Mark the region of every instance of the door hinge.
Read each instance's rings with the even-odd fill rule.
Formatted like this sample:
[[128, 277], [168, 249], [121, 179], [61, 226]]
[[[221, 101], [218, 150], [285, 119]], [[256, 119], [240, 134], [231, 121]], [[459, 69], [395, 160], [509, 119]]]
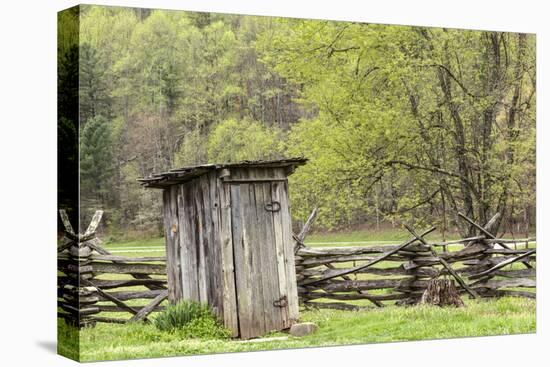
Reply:
[[280, 299], [274, 301], [273, 304], [276, 307], [286, 307], [287, 305], [287, 297], [288, 296], [284, 295], [283, 296], [279, 298]]

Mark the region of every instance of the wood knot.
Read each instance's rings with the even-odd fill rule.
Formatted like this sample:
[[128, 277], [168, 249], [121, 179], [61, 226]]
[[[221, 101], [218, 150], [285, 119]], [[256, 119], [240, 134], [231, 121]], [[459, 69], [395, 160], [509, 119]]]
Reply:
[[172, 226], [172, 232], [175, 233], [177, 232], [177, 224], [174, 223]]

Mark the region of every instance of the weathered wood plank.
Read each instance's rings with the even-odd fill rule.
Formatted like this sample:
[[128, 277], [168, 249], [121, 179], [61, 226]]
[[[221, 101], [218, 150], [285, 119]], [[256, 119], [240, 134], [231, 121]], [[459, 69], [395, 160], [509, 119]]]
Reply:
[[173, 289], [169, 290], [169, 298], [171, 293], [174, 300], [179, 300], [183, 298], [183, 293], [182, 289], [183, 285], [181, 274], [181, 249], [183, 244], [181, 235], [182, 225], [180, 215], [180, 206], [181, 186], [174, 186], [170, 188], [170, 211], [172, 215], [172, 227], [171, 229], [173, 237], [171, 243], [173, 247], [172, 250], [172, 254], [173, 258], [171, 259], [172, 265], [171, 270], [172, 274], [171, 275], [174, 281], [173, 284]]
[[132, 257], [118, 256], [110, 255], [92, 254], [89, 258], [93, 260], [100, 261], [114, 261], [122, 263], [131, 263], [152, 262], [166, 262], [167, 257]]
[[[376, 306], [379, 307], [383, 307], [383, 304], [375, 299], [371, 298], [367, 298], [368, 300]], [[368, 296], [369, 294], [367, 291], [363, 290], [357, 290], [357, 292], [363, 294], [363, 295]], [[344, 275], [343, 274], [342, 279], [349, 281], [353, 280], [352, 279], [346, 275]], [[327, 264], [327, 267], [334, 270], [335, 269], [333, 265], [331, 264]]]
[[[315, 291], [316, 292], [311, 292], [300, 294], [300, 297], [306, 299], [320, 299], [322, 298], [338, 300], [346, 300], [350, 301], [357, 300], [364, 300], [370, 298], [375, 299], [378, 301], [384, 301], [397, 300], [409, 298], [409, 293], [394, 293], [379, 295], [366, 295], [359, 293], [333, 293], [329, 292]], [[422, 290], [418, 292], [419, 296], [424, 292]]]
[[194, 190], [195, 220], [195, 229], [196, 233], [195, 238], [197, 242], [196, 263], [197, 271], [197, 283], [199, 298], [199, 302], [208, 304], [208, 276], [206, 268], [207, 256], [206, 248], [208, 245], [208, 233], [209, 227], [207, 226], [206, 209], [207, 203], [204, 201], [205, 193], [204, 193], [206, 178], [204, 174], [195, 180]]
[[63, 310], [69, 313], [81, 316], [86, 316], [99, 313], [100, 312], [99, 308], [95, 306], [91, 306], [87, 307], [82, 305], [78, 305], [77, 307], [68, 303], [60, 302], [58, 302], [58, 306]]
[[321, 309], [335, 309], [349, 311], [354, 311], [367, 310], [372, 309], [371, 307], [361, 306], [354, 305], [341, 302], [305, 302], [303, 306], [310, 307]]
[[166, 274], [166, 266], [163, 264], [153, 264], [137, 263], [135, 264], [119, 263], [94, 262], [91, 263], [91, 270], [95, 273], [103, 273], [126, 274], [133, 274], [162, 275]]
[[287, 327], [289, 327], [299, 320], [299, 309], [297, 291], [297, 286], [294, 253], [294, 241], [292, 233], [291, 212], [289, 201], [288, 182], [276, 183], [276, 182], [272, 184], [276, 186], [274, 191], [281, 205], [280, 214], [281, 212], [281, 221], [283, 245], [284, 255], [283, 253], [284, 265], [286, 272], [286, 281], [288, 304], [288, 309], [289, 317]]
[[287, 315], [288, 302], [281, 303], [281, 302], [276, 303], [282, 307], [276, 307], [274, 302], [281, 300], [284, 296], [286, 300], [286, 292], [282, 294], [280, 288], [281, 282], [278, 265], [276, 235], [274, 229], [274, 213], [265, 210], [265, 204], [272, 202], [271, 183], [264, 183], [260, 184], [255, 184], [256, 202], [256, 208], [257, 214], [260, 224], [260, 248], [257, 250], [260, 258], [261, 268], [266, 270], [262, 274], [264, 305], [264, 314], [266, 331], [279, 330], [284, 327], [283, 318]]
[[199, 247], [199, 228], [197, 208], [194, 197], [196, 193], [193, 182], [189, 182], [182, 186], [182, 193], [183, 205], [182, 203], [183, 217], [180, 213], [180, 219], [182, 226], [181, 234], [183, 243], [181, 256], [183, 284], [187, 285], [186, 294], [184, 290], [184, 298], [195, 301], [200, 301], [198, 265]]
[[[398, 245], [388, 245], [374, 246], [370, 245], [368, 246], [356, 246], [334, 247], [320, 247], [316, 248], [308, 247], [300, 248], [296, 253], [296, 255], [306, 258], [311, 257], [336, 256], [343, 256], [367, 254], [383, 254], [400, 246]], [[405, 250], [398, 251], [397, 254], [402, 253], [408, 256], [415, 256], [429, 253], [430, 248], [426, 246], [415, 245], [411, 245]]]
[[209, 172], [208, 177], [210, 209], [211, 224], [210, 241], [211, 245], [209, 249], [209, 262], [207, 266], [210, 275], [209, 294], [213, 311], [223, 323], [224, 318], [223, 301], [223, 280], [221, 256], [222, 248], [220, 235], [221, 230], [220, 225], [220, 219], [221, 211], [219, 193], [216, 184], [217, 179], [216, 172]]
[[66, 237], [64, 237], [62, 241], [63, 241], [57, 248], [58, 256], [62, 255], [61, 253], [67, 250], [72, 246], [75, 246], [76, 244], [77, 243], [73, 240]]
[[301, 230], [295, 238], [296, 242], [294, 247], [294, 251], [295, 253], [301, 248], [305, 247], [304, 240], [311, 228], [316, 217], [318, 208], [316, 206], [312, 211]]
[[[428, 267], [424, 267], [413, 270], [406, 270], [402, 265], [397, 267], [387, 268], [368, 268], [360, 270], [353, 274], [373, 274], [382, 276], [405, 275], [413, 275], [427, 277], [432, 277], [437, 275], [438, 271], [439, 270]], [[328, 268], [326, 269], [316, 268], [310, 268], [302, 270], [298, 273], [305, 277], [309, 277], [322, 276], [332, 274], [337, 271], [351, 268], [338, 268], [332, 269]]]
[[532, 288], [536, 288], [536, 282], [534, 279], [526, 278], [515, 278], [513, 279], [507, 279], [489, 280], [475, 284], [474, 288], [490, 288], [494, 289], [503, 288], [514, 288], [519, 287]]
[[190, 258], [190, 247], [195, 245], [191, 241], [191, 233], [192, 229], [190, 225], [189, 215], [191, 215], [191, 204], [188, 200], [187, 192], [189, 183], [180, 184], [177, 194], [177, 203], [179, 231], [179, 253], [172, 256], [176, 256], [179, 263], [178, 274], [177, 273], [178, 280], [181, 284], [181, 298], [187, 300], [191, 300], [191, 289], [190, 272], [192, 272]]
[[87, 229], [82, 237], [86, 238], [94, 234], [95, 233], [100, 222], [103, 214], [103, 210], [97, 210], [94, 214], [94, 215]]
[[146, 319], [147, 315], [148, 315], [163, 301], [167, 298], [168, 294], [168, 290], [164, 290], [166, 291], [161, 292], [158, 296], [154, 298], [152, 302], [151, 302], [146, 306], [139, 310], [130, 320], [132, 322], [138, 321]]
[[177, 274], [179, 270], [175, 264], [175, 254], [176, 248], [179, 244], [178, 238], [177, 238], [178, 224], [176, 213], [172, 211], [172, 207], [171, 200], [172, 202], [171, 188], [167, 188], [163, 190], [163, 205], [164, 227], [165, 249], [167, 257], [166, 267], [167, 281], [169, 291], [169, 295], [168, 297], [170, 302], [174, 303], [178, 300], [174, 291], [178, 282], [182, 282]]
[[458, 251], [452, 252], [444, 252], [436, 253], [437, 257], [445, 259], [447, 261], [452, 261], [454, 262], [468, 258], [476, 257], [478, 255], [486, 254], [488, 250], [486, 245], [477, 243], [465, 248]]
[[134, 279], [118, 280], [114, 280], [96, 279], [94, 278], [89, 281], [93, 286], [97, 286], [103, 289], [110, 289], [124, 287], [140, 286], [153, 285], [163, 285], [167, 283], [167, 279]]
[[65, 210], [64, 209], [60, 209], [59, 211], [60, 217], [64, 226], [66, 232], [73, 236], [73, 237], [76, 236], [76, 235]]
[[[252, 318], [251, 333], [248, 337], [255, 337], [264, 334], [266, 330], [264, 313], [265, 307], [262, 287], [264, 287], [262, 274], [263, 272], [260, 255], [261, 238], [262, 238], [261, 232], [264, 230], [261, 225], [256, 208], [257, 201], [255, 188], [257, 184], [248, 184], [246, 192], [241, 191], [241, 203], [243, 210], [243, 226], [245, 237], [247, 247], [245, 249], [248, 253], [245, 259], [249, 259], [249, 269], [246, 275], [251, 286], [251, 310]], [[249, 173], [247, 170], [243, 175]]]
[[[273, 235], [275, 250], [275, 256], [277, 267], [278, 284], [280, 297], [286, 296], [288, 303], [287, 307], [281, 309], [281, 321], [285, 327], [291, 326], [290, 313], [290, 309], [292, 301], [290, 298], [292, 295], [289, 290], [287, 274], [288, 273], [285, 262], [285, 249], [284, 244], [286, 231], [283, 228], [283, 220], [281, 210], [272, 213], [273, 227]], [[270, 197], [275, 201], [281, 202], [278, 186], [278, 183], [274, 183], [270, 185]]]
[[[102, 292], [116, 298], [121, 301], [125, 301], [133, 299], [153, 299], [166, 290], [148, 290], [146, 291], [131, 291], [109, 292]], [[107, 297], [100, 293], [99, 297], [100, 301], [112, 301], [112, 299]]]
[[231, 185], [223, 185], [220, 180], [216, 180], [216, 186], [219, 197], [220, 213], [220, 235], [222, 275], [223, 303], [224, 325], [232, 331], [232, 337], [239, 336], [239, 323], [237, 311], [237, 301], [236, 286], [235, 267], [233, 257], [234, 240], [232, 226]]
[[[252, 285], [249, 284], [248, 275], [251, 270], [250, 268], [248, 236], [243, 230], [244, 225], [243, 223], [244, 215], [241, 201], [244, 196], [248, 197], [248, 185], [230, 185], [231, 195], [230, 204], [231, 202], [231, 216], [234, 256], [235, 275], [239, 329], [241, 338], [249, 338], [252, 334]], [[243, 190], [243, 195], [240, 194]]]
[[469, 276], [469, 279], [477, 279], [490, 274], [496, 270], [497, 270], [503, 267], [511, 264], [517, 261], [523, 260], [523, 259], [528, 257], [536, 253], [536, 249], [533, 249], [521, 255], [514, 257], [508, 259], [503, 261], [487, 270], [480, 273]]
[[496, 276], [499, 276], [511, 278], [516, 278], [535, 277], [536, 275], [536, 269], [532, 268], [530, 269], [506, 270], [495, 271], [493, 274]]
[[[101, 300], [106, 300], [110, 301], [114, 303], [121, 308], [126, 310], [134, 315], [138, 313], [138, 311], [121, 301], [130, 299], [132, 298], [121, 299], [124, 297], [129, 297], [129, 293], [137, 293], [135, 292], [115, 292], [111, 293], [105, 292], [101, 289], [97, 287], [97, 291], [99, 295]], [[154, 292], [153, 290], [148, 292]], [[143, 298], [141, 297], [135, 297], [138, 298]], [[142, 293], [144, 292], [139, 292]]]
[[[306, 267], [315, 267], [326, 264], [331, 263], [343, 263], [352, 262], [369, 261], [373, 261], [378, 259], [382, 256], [356, 255], [350, 255], [346, 256], [336, 256], [318, 257], [314, 257], [306, 258], [300, 262], [300, 265]], [[402, 256], [394, 255], [396, 256], [388, 256], [383, 259], [384, 261], [393, 262], [401, 262], [409, 260], [411, 258]], [[432, 257], [427, 257], [423, 258], [418, 258], [419, 261], [437, 261], [437, 259]]]
[[[128, 313], [128, 311], [127, 310], [115, 305], [104, 305], [100, 304], [96, 306], [101, 312], [126, 313]], [[151, 311], [154, 312], [159, 312], [164, 310], [166, 308], [163, 306], [157, 306]], [[135, 310], [139, 311], [145, 307], [146, 306], [132, 306]]]
[[[329, 276], [322, 277], [318, 279], [312, 280], [307, 280], [302, 284], [309, 284], [318, 282], [340, 276], [347, 275], [356, 271], [361, 270], [376, 264], [377, 263], [383, 261], [398, 251], [415, 242], [419, 239], [415, 238], [410, 240], [409, 240], [404, 243], [396, 248], [375, 259], [371, 261], [366, 264], [346, 270], [338, 272]], [[434, 231], [436, 227], [433, 227], [423, 233], [419, 236], [422, 237]]]
[[323, 283], [317, 284], [317, 287], [328, 292], [345, 292], [361, 290], [370, 290], [391, 288], [410, 287], [422, 287], [428, 283], [424, 280], [417, 280], [413, 277], [408, 278], [392, 279], [381, 279], [359, 280], [330, 280], [329, 283]]
[[530, 251], [532, 249], [520, 249], [516, 250], [512, 249], [488, 249], [485, 253], [492, 254], [512, 255], [520, 255]]

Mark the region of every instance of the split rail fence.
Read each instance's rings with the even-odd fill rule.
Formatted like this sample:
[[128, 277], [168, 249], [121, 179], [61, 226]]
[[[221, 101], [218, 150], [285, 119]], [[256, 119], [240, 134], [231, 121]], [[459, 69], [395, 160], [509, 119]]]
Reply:
[[[299, 234], [294, 236], [296, 241], [295, 260], [299, 299], [302, 305], [309, 307], [355, 310], [365, 307], [364, 301], [382, 307], [391, 302], [399, 304], [414, 304], [419, 302], [430, 281], [441, 277], [453, 279], [457, 283], [459, 292], [468, 294], [471, 298], [510, 296], [536, 298], [536, 249], [532, 244], [535, 238], [519, 239], [495, 238], [490, 229], [498, 218], [498, 213], [483, 227], [462, 214], [458, 214], [478, 231], [478, 236], [445, 242], [431, 242], [424, 237], [435, 231], [433, 227], [419, 234], [409, 226], [405, 226], [411, 235], [410, 239], [399, 245], [353, 247], [312, 248], [305, 246], [303, 242], [315, 218], [315, 209]], [[65, 236], [58, 248], [58, 316], [77, 326], [91, 326], [98, 322], [117, 323], [144, 320], [153, 312], [162, 310], [168, 295], [165, 257], [131, 257], [115, 256], [101, 246], [101, 240], [95, 235], [103, 212], [97, 211], [84, 235], [75, 233], [65, 212], [61, 210], [60, 215], [65, 228]], [[105, 313], [127, 313], [130, 317], [106, 317]]]
[[[81, 327], [94, 325], [98, 322], [115, 323], [126, 323], [131, 321], [146, 320], [149, 313], [164, 309], [161, 303], [167, 299], [166, 257], [144, 257], [138, 258], [115, 256], [101, 246], [101, 241], [95, 234], [103, 213], [97, 210], [85, 234], [76, 234], [73, 229], [65, 212], [61, 209], [60, 214], [65, 228], [65, 237], [58, 249], [58, 316], [64, 318], [68, 323]], [[112, 314], [129, 313], [132, 317], [104, 317], [105, 313]]]
[[[463, 214], [458, 214], [479, 232], [478, 236], [441, 243], [429, 242], [425, 237], [436, 229], [431, 228], [418, 235], [410, 226], [405, 226], [412, 237], [400, 245], [383, 246], [312, 248], [303, 245], [304, 235], [296, 237], [297, 244], [295, 256], [299, 298], [303, 305], [321, 308], [333, 308], [351, 310], [365, 307], [365, 302], [355, 302], [360, 300], [367, 301], [381, 308], [390, 301], [399, 304], [414, 304], [419, 302], [431, 279], [442, 277], [453, 279], [457, 284], [459, 292], [466, 293], [472, 298], [510, 296], [518, 296], [535, 298], [536, 276], [535, 264], [536, 260], [536, 248], [532, 248], [535, 239], [510, 239], [496, 238], [489, 231], [498, 218], [498, 213], [483, 227], [474, 222]], [[313, 212], [308, 223], [315, 217]]]

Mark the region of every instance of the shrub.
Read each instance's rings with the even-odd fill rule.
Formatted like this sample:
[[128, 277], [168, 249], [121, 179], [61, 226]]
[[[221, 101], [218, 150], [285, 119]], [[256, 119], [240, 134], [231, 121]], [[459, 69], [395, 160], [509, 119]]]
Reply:
[[179, 334], [183, 337], [196, 338], [209, 338], [207, 339], [228, 338], [231, 332], [219, 324], [215, 316], [207, 306], [196, 302], [183, 300], [174, 305], [168, 305], [164, 311], [158, 314], [154, 321], [155, 326], [160, 330]]

